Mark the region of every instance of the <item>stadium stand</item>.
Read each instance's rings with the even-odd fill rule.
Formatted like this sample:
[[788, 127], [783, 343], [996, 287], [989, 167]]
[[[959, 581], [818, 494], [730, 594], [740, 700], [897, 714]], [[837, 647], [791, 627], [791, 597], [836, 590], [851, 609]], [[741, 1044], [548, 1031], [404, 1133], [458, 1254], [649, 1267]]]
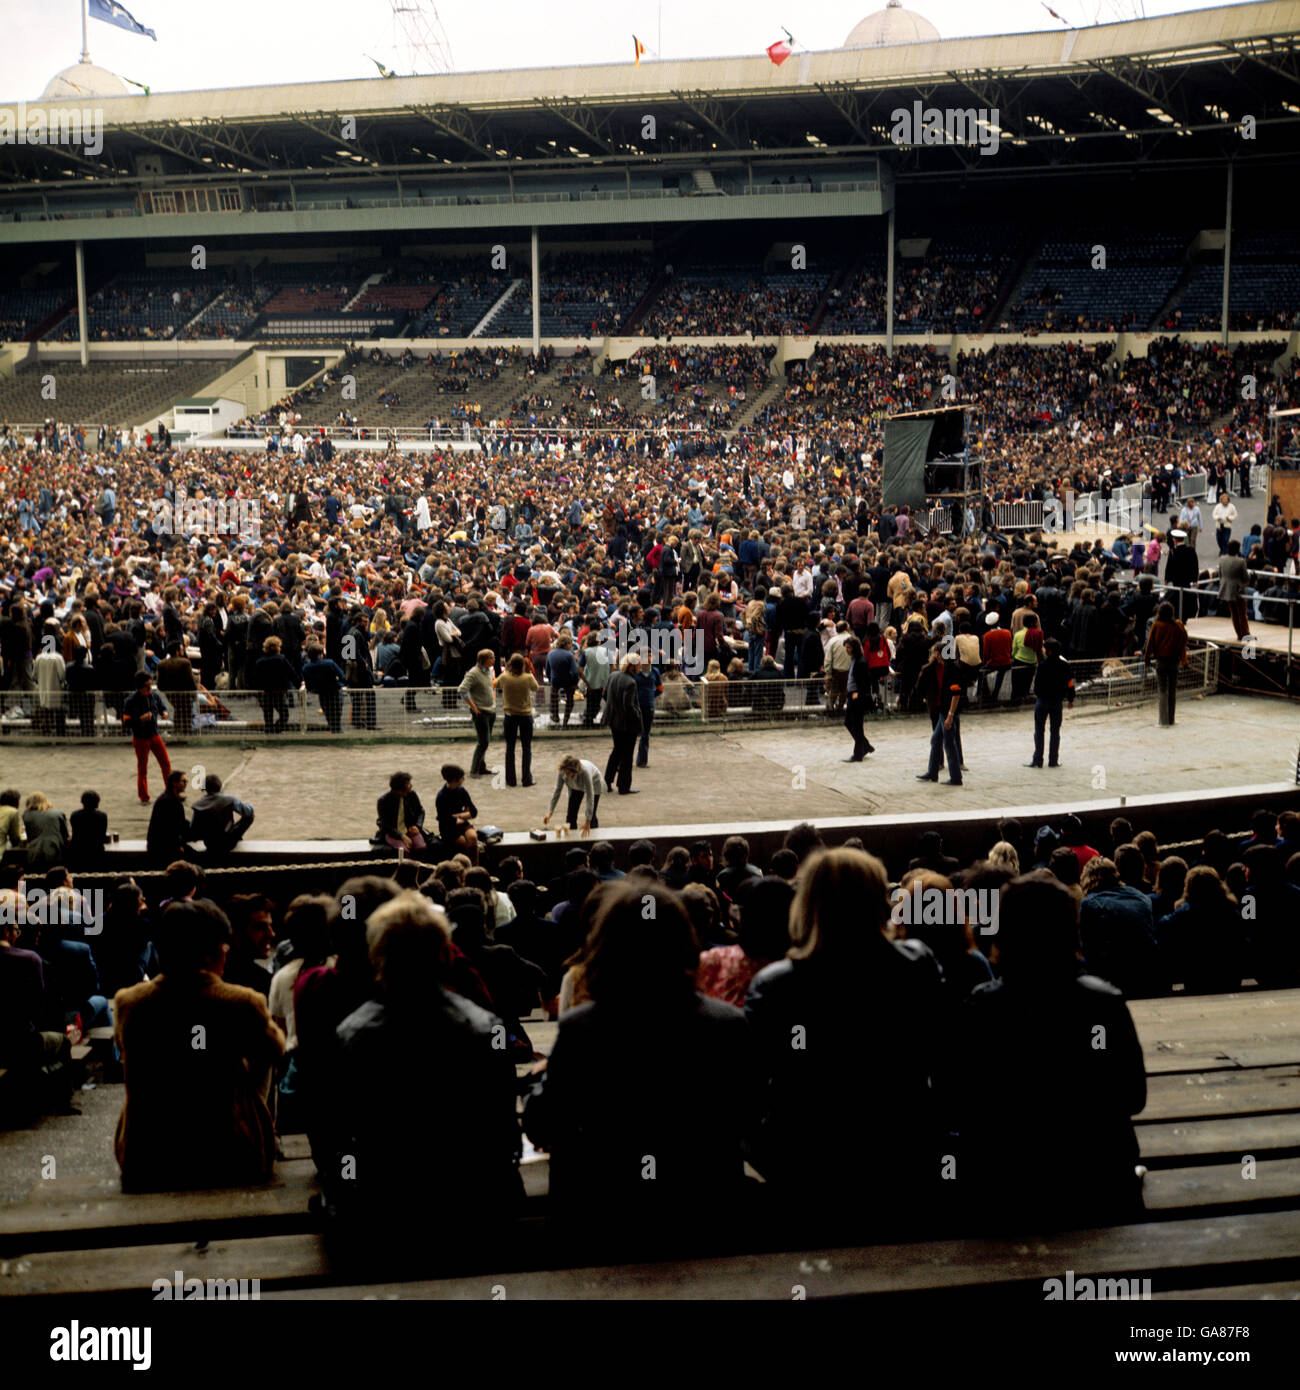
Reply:
[[[95, 341], [122, 341], [175, 338], [187, 322], [216, 298], [220, 289], [220, 281], [203, 282], [187, 272], [168, 270], [143, 270], [116, 276], [88, 296], [88, 337]], [[73, 341], [79, 336], [78, 320], [74, 310], [47, 337], [53, 341]]]
[[[93, 362], [84, 368], [75, 362], [25, 364], [11, 379], [0, 380], [0, 418], [32, 424], [54, 416], [63, 421], [87, 425], [105, 423], [115, 427], [134, 425], [168, 411], [177, 399], [193, 396], [231, 364], [206, 360], [156, 361], [133, 359], [128, 365]], [[51, 400], [44, 395], [44, 377], [53, 373], [57, 395]]]

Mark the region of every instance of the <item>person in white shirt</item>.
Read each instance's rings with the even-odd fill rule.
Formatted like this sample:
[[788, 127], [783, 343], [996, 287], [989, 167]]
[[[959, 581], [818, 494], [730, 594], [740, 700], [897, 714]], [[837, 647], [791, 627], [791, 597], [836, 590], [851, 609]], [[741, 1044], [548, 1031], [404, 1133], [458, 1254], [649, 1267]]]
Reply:
[[1212, 515], [1216, 530], [1216, 539], [1220, 557], [1226, 554], [1228, 543], [1231, 538], [1231, 529], [1237, 518], [1237, 510], [1226, 491], [1220, 493], [1218, 502], [1213, 510]]
[[807, 601], [813, 593], [814, 583], [812, 575], [805, 562], [801, 560], [797, 563], [796, 571], [792, 578], [792, 587], [795, 595]]
[[1199, 506], [1195, 501], [1190, 499], [1185, 501], [1179, 516], [1180, 528], [1187, 531], [1187, 543], [1193, 552], [1196, 550], [1197, 540], [1202, 524], [1202, 518]]

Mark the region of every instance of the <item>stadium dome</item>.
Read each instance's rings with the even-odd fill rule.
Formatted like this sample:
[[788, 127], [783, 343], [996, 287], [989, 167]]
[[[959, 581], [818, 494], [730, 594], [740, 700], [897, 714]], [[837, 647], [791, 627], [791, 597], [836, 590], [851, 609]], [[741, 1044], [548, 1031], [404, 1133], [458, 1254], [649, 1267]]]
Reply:
[[930, 41], [940, 38], [937, 28], [922, 16], [902, 7], [901, 0], [888, 0], [886, 8], [868, 16], [858, 23], [845, 40], [843, 48], [856, 48], [882, 46]]
[[40, 100], [78, 100], [128, 95], [128, 88], [121, 78], [93, 62], [83, 60], [64, 69], [52, 78], [43, 91]]

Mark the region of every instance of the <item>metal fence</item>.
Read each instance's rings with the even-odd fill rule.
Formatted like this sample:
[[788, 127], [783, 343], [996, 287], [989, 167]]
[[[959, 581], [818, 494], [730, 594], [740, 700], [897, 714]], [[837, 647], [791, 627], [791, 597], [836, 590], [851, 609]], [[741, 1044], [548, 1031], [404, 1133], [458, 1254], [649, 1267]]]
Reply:
[[[158, 730], [167, 739], [210, 741], [321, 738], [464, 738], [473, 734], [473, 717], [453, 686], [340, 691], [333, 701], [299, 689], [272, 696], [245, 689], [183, 695], [162, 693], [170, 711]], [[842, 718], [844, 697], [822, 675], [803, 679], [686, 680], [666, 683], [656, 704], [654, 728], [710, 732], [745, 725], [772, 725]], [[9, 741], [106, 742], [126, 740], [121, 693], [0, 691], [0, 739]], [[1078, 703], [1116, 708], [1154, 700], [1156, 693], [1154, 670], [1144, 670], [1140, 657], [1071, 662]], [[548, 737], [602, 727], [601, 714], [577, 693], [571, 705], [563, 693], [548, 685], [534, 700], [534, 735]], [[1001, 680], [989, 669], [973, 674], [967, 693], [973, 710], [1009, 705], [1026, 693], [1008, 668]], [[1218, 679], [1218, 648], [1211, 646], [1190, 652], [1190, 664], [1180, 675], [1179, 688], [1212, 694]], [[880, 688], [880, 713], [902, 714], [898, 676], [889, 673]], [[505, 734], [502, 713], [498, 707], [494, 738]]]

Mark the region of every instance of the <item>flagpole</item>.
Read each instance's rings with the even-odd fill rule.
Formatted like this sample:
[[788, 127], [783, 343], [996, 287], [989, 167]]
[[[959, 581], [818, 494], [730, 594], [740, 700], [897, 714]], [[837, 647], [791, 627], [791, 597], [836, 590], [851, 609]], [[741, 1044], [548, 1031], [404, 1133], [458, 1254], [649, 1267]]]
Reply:
[[83, 44], [81, 56], [81, 61], [89, 64], [90, 58], [88, 47], [88, 19], [87, 14], [88, 0], [81, 0], [81, 20]]

